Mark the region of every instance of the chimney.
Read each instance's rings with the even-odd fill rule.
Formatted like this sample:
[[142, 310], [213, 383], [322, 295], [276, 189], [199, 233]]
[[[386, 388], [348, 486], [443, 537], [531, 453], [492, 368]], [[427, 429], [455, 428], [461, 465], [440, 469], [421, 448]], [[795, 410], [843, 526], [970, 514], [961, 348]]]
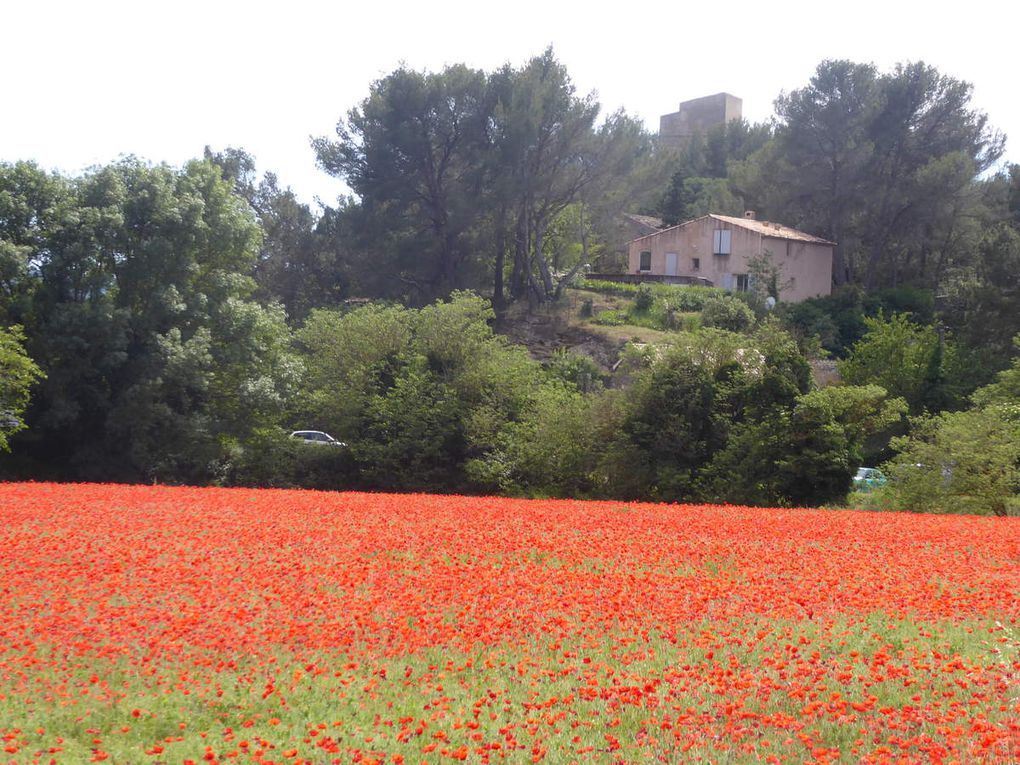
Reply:
[[752, 210], [746, 210], [744, 214], [745, 219], [754, 220], [756, 219], [756, 212]]

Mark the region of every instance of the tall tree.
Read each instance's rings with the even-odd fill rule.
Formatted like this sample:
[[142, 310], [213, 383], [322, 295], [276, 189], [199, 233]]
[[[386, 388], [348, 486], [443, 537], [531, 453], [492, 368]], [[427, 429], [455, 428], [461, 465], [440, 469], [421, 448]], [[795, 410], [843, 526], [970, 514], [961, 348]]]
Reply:
[[[545, 239], [558, 216], [572, 204], [584, 203], [589, 215], [603, 219], [608, 192], [648, 157], [652, 144], [639, 122], [619, 112], [596, 124], [600, 108], [593, 95], [578, 96], [568, 73], [550, 49], [518, 68], [507, 65], [490, 75], [458, 65], [436, 73], [420, 73], [401, 68], [373, 84], [369, 97], [338, 124], [336, 141], [321, 137], [313, 142], [321, 168], [346, 179], [360, 200], [357, 209], [348, 209], [341, 218], [352, 225], [361, 259], [372, 258], [376, 272], [385, 269], [406, 289], [387, 295], [423, 303], [461, 287], [481, 287], [490, 278], [495, 305], [528, 297], [541, 301], [557, 296], [564, 280], [555, 274]], [[587, 243], [581, 242], [582, 255], [567, 270], [582, 268]]]
[[23, 416], [30, 400], [30, 388], [42, 375], [41, 370], [25, 352], [23, 344], [25, 339], [21, 326], [15, 325], [7, 328], [0, 327], [0, 451], [9, 451], [9, 436], [25, 428]]
[[735, 120], [715, 127], [704, 133], [695, 133], [679, 153], [666, 193], [659, 199], [657, 212], [669, 226], [710, 213], [741, 215], [744, 203], [736, 194], [729, 177], [731, 164], [738, 164], [767, 144], [773, 133], [769, 124], [752, 125], [743, 120]]
[[[869, 127], [881, 105], [877, 72], [874, 66], [842, 61], [823, 61], [806, 87], [780, 96], [775, 104], [780, 123], [777, 129], [775, 145], [759, 157], [757, 181], [780, 196], [766, 208], [770, 215], [838, 242], [834, 257], [835, 283], [841, 284], [853, 276], [853, 255], [858, 247], [851, 224], [864, 202], [866, 191], [863, 182], [868, 162], [873, 152]], [[749, 188], [744, 180], [745, 191], [754, 199], [766, 197], [759, 188]]]
[[48, 173], [29, 161], [12, 164], [0, 163], [0, 323], [24, 323], [27, 319], [33, 293], [38, 283], [35, 277], [40, 264], [39, 253], [44, 251], [46, 244], [59, 228], [66, 223], [71, 191], [65, 179], [55, 174]]
[[[496, 121], [502, 123], [500, 165], [509, 171], [515, 223], [513, 258], [510, 287], [511, 298], [520, 298], [530, 287], [539, 298], [555, 291], [547, 255], [544, 249], [546, 231], [553, 218], [575, 199], [590, 178], [592, 167], [593, 132], [599, 106], [592, 95], [578, 97], [565, 67], [557, 61], [550, 47], [519, 70], [505, 69], [497, 75]], [[537, 275], [542, 284], [534, 282]]]
[[281, 188], [276, 175], [268, 171], [258, 180], [254, 158], [243, 150], [229, 147], [220, 153], [205, 147], [205, 158], [220, 167], [225, 179], [232, 183], [237, 194], [246, 200], [257, 217], [263, 235], [253, 274], [257, 286], [256, 295], [261, 301], [277, 301], [283, 304], [292, 322], [300, 323], [313, 308], [335, 304], [349, 295], [350, 283], [348, 248], [350, 244], [348, 237], [335, 235], [335, 219], [341, 208], [328, 210], [328, 216], [316, 216], [308, 205], [300, 202], [290, 188]]
[[949, 261], [970, 245], [968, 219], [973, 203], [974, 179], [1001, 157], [1004, 138], [989, 127], [986, 116], [970, 107], [971, 86], [920, 62], [898, 66], [892, 73], [880, 74], [873, 66], [846, 61], [823, 61], [808, 85], [776, 100], [779, 121], [774, 142], [743, 164], [736, 184], [749, 200], [770, 215], [838, 242], [833, 275], [837, 285], [850, 281], [872, 288], [910, 281], [929, 288], [938, 284]]
[[[563, 211], [577, 201], [603, 214], [604, 204], [614, 198], [613, 189], [646, 159], [652, 150], [651, 141], [638, 122], [622, 112], [611, 114], [598, 126], [599, 105], [593, 94], [579, 96], [568, 73], [550, 48], [518, 69], [506, 66], [489, 79], [494, 105], [490, 174], [494, 181], [498, 228], [497, 267], [509, 260], [509, 294], [512, 301], [530, 295], [539, 302], [558, 295], [565, 280], [554, 276], [546, 243], [550, 226]], [[496, 267], [494, 291], [498, 302], [504, 291], [503, 268]], [[573, 264], [567, 279], [585, 263], [586, 257]], [[616, 212], [626, 203], [617, 197]]]
[[469, 235], [479, 216], [476, 206], [481, 187], [487, 122], [486, 79], [484, 73], [458, 64], [438, 73], [415, 72], [403, 67], [372, 84], [369, 96], [336, 125], [337, 141], [323, 137], [312, 140], [319, 164], [326, 171], [344, 179], [359, 197], [371, 220], [379, 220], [379, 236], [386, 230], [396, 258], [386, 264], [394, 269], [393, 275], [413, 290], [417, 299], [424, 302], [469, 284], [464, 273], [475, 250]]
[[958, 264], [946, 289], [944, 320], [968, 347], [977, 367], [990, 375], [1004, 367], [1012, 351], [1012, 339], [1020, 330], [1020, 226], [1006, 222], [988, 227], [971, 252], [968, 259]]
[[166, 480], [209, 480], [224, 443], [278, 418], [297, 370], [286, 347], [289, 339], [281, 308], [264, 308], [250, 299], [255, 286], [250, 276], [261, 237], [254, 215], [211, 162], [191, 162], [181, 170], [128, 159], [75, 180], [67, 223], [53, 230], [31, 255], [38, 266], [38, 285], [33, 294], [32, 324], [26, 326], [30, 350], [47, 375], [28, 415], [33, 426], [24, 437], [26, 448], [65, 476], [111, 480], [156, 476]]

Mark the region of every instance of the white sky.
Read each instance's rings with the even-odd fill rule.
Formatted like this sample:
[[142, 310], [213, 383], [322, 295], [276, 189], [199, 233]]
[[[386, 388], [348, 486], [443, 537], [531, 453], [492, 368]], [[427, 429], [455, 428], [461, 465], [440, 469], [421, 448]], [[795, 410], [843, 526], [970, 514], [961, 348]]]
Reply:
[[1020, 16], [1020, 4], [1006, 0], [956, 4], [894, 0], [839, 2], [786, 0], [673, 2], [566, 2], [526, 0], [503, 2], [361, 0], [357, 2], [193, 0], [0, 0], [0, 162], [27, 159], [71, 174], [129, 153], [154, 162], [177, 164], [201, 155], [204, 146], [245, 148], [256, 157], [259, 171], [272, 170], [304, 200], [331, 202], [346, 188], [316, 168], [308, 136], [331, 134], [338, 119], [367, 95], [369, 84], [404, 62], [412, 68], [434, 70], [459, 62], [489, 71], [509, 61], [517, 66], [552, 43], [581, 93], [596, 91], [606, 112], [622, 107], [657, 131], [659, 115], [674, 111], [680, 101], [724, 91], [742, 98], [745, 119], [766, 120], [778, 93], [804, 86], [824, 58], [847, 58], [888, 69], [898, 62], [922, 60], [974, 85], [973, 105], [989, 114], [991, 124], [1014, 138], [1007, 146], [1008, 158], [1020, 162], [1020, 102], [1016, 89], [1018, 53], [1011, 45]]

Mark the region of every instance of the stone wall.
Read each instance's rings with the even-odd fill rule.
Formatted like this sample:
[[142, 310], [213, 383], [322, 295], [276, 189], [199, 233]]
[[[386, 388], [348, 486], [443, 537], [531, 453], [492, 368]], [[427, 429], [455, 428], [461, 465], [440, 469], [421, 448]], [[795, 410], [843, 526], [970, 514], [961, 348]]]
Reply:
[[677, 112], [660, 116], [659, 134], [661, 143], [668, 146], [682, 146], [694, 133], [704, 133], [712, 128], [742, 117], [742, 100], [727, 93], [720, 93], [687, 101], [681, 103]]

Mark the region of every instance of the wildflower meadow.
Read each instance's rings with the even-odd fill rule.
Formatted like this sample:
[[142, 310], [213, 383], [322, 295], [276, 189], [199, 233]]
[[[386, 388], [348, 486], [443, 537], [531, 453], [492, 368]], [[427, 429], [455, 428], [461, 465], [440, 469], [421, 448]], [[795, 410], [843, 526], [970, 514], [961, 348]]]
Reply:
[[1010, 762], [1020, 757], [1020, 519], [806, 510], [437, 496], [99, 485], [4, 484], [0, 497], [0, 763], [114, 763], [759, 762]]

